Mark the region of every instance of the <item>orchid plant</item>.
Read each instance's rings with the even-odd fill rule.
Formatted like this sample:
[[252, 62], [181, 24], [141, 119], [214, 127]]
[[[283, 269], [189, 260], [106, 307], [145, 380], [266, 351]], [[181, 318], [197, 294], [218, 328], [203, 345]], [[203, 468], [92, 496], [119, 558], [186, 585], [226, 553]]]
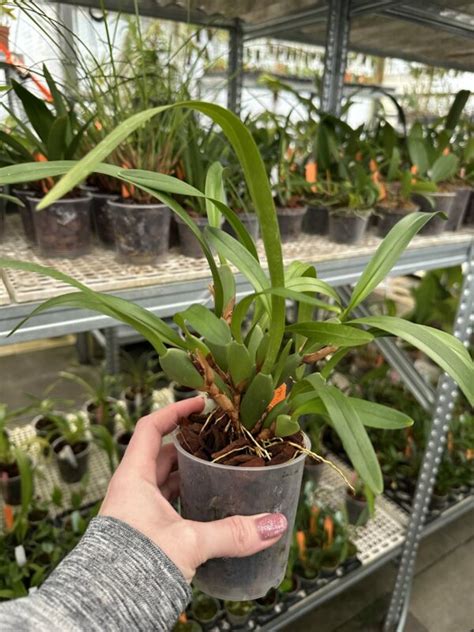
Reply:
[[[320, 414], [334, 428], [361, 479], [375, 493], [381, 493], [383, 486], [381, 471], [366, 428], [399, 428], [411, 425], [413, 420], [397, 410], [346, 395], [328, 381], [330, 374], [349, 349], [366, 344], [378, 336], [397, 336], [424, 352], [456, 381], [470, 402], [474, 403], [474, 365], [468, 352], [459, 340], [441, 331], [392, 316], [352, 317], [352, 311], [379, 285], [415, 234], [431, 219], [432, 213], [413, 213], [403, 218], [382, 242], [353, 289], [349, 303], [344, 305], [336, 290], [318, 277], [315, 267], [307, 263], [295, 261], [285, 268], [272, 192], [262, 159], [248, 129], [234, 114], [217, 105], [204, 102], [185, 102], [138, 112], [114, 130], [79, 162], [30, 163], [0, 169], [0, 185], [64, 175], [39, 205], [44, 208], [67, 193], [94, 171], [114, 177], [145, 191], [170, 207], [189, 227], [199, 241], [212, 275], [213, 308], [193, 304], [173, 317], [180, 332], [144, 308], [122, 298], [95, 291], [53, 268], [2, 258], [0, 266], [37, 272], [68, 283], [77, 291], [52, 298], [33, 310], [32, 315], [54, 306], [66, 305], [94, 310], [132, 326], [150, 342], [160, 357], [160, 364], [170, 379], [208, 394], [216, 406], [206, 423], [213, 424], [225, 418], [227, 447], [241, 441], [248, 453], [271, 466], [271, 451], [278, 442], [293, 445], [302, 452], [308, 449], [295, 443], [301, 415]], [[128, 135], [143, 127], [151, 119], [173, 108], [190, 108], [213, 119], [227, 137], [241, 165], [261, 230], [267, 261], [261, 261], [253, 241], [238, 218], [222, 201], [221, 170], [213, 169], [203, 192], [166, 174], [117, 167], [103, 162]], [[202, 232], [172, 195], [204, 198], [209, 224]], [[233, 264], [254, 288], [252, 293], [237, 301]], [[295, 301], [298, 306], [296, 322], [286, 325], [285, 299]], [[223, 214], [236, 233], [236, 239], [219, 229]], [[319, 321], [313, 318], [315, 308], [322, 308], [330, 317]], [[245, 325], [250, 315], [250, 327]]]

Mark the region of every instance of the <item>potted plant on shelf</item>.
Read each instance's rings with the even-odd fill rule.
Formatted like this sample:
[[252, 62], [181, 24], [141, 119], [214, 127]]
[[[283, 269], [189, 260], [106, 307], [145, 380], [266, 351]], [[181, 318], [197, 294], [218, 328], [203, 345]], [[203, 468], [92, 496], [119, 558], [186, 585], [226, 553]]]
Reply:
[[131, 412], [124, 401], [119, 400], [114, 404], [115, 412], [115, 425], [118, 430], [115, 436], [119, 458], [121, 460], [130, 441], [137, 422], [140, 416], [140, 415], [135, 412]]
[[348, 490], [346, 493], [345, 504], [348, 520], [350, 524], [358, 526], [365, 526], [370, 517], [374, 516], [375, 510], [375, 498], [369, 487], [368, 488], [357, 476], [354, 483], [354, 490]]
[[256, 608], [254, 601], [234, 601], [226, 600], [224, 603], [224, 608], [228, 619], [232, 626], [239, 627], [245, 627]]
[[[49, 398], [46, 398], [42, 400], [37, 400], [30, 409], [36, 413], [32, 421], [35, 432], [37, 436], [43, 439], [50, 445], [58, 438], [59, 434], [54, 420], [55, 417], [63, 415], [57, 408], [59, 404], [72, 403], [66, 400], [61, 400]], [[48, 446], [45, 451], [49, 451]]]
[[52, 445], [61, 478], [67, 483], [75, 483], [81, 480], [87, 471], [90, 451], [90, 433], [88, 427], [88, 415], [83, 411], [77, 412], [79, 413], [54, 416], [54, 421], [60, 435]]
[[117, 384], [117, 377], [101, 372], [94, 378], [88, 380], [75, 373], [67, 371], [60, 371], [59, 377], [73, 382], [80, 386], [88, 397], [83, 406], [84, 410], [87, 414], [90, 424], [103, 426], [108, 430], [110, 434], [114, 434], [114, 417], [115, 413], [114, 408], [116, 400], [112, 395]]
[[163, 372], [159, 370], [159, 363], [155, 352], [147, 352], [136, 357], [124, 351], [122, 352], [123, 366], [123, 378], [124, 388], [121, 393], [120, 398], [126, 403], [129, 414], [139, 417], [147, 414], [151, 411], [153, 404], [153, 392], [158, 382], [163, 376]]
[[208, 629], [214, 626], [222, 614], [221, 606], [218, 600], [210, 596], [198, 591], [194, 591], [191, 606], [191, 612], [194, 619], [206, 629]]
[[[298, 420], [303, 414], [320, 414], [329, 419], [359, 475], [375, 494], [382, 492], [382, 473], [365, 427], [397, 428], [410, 426], [410, 418], [395, 410], [345, 395], [326, 380], [348, 349], [371, 342], [376, 335], [396, 335], [422, 350], [454, 378], [470, 402], [474, 402], [473, 362], [461, 342], [447, 334], [391, 316], [371, 316], [353, 319], [351, 313], [385, 277], [410, 240], [433, 215], [416, 212], [402, 219], [382, 242], [354, 288], [348, 305], [343, 308], [336, 290], [318, 278], [312, 265], [296, 262], [284, 269], [276, 212], [264, 165], [250, 133], [237, 117], [221, 107], [203, 102], [189, 102], [140, 112], [119, 127], [82, 162], [75, 164], [42, 204], [46, 206], [92, 172], [104, 170], [102, 160], [133, 131], [158, 114], [173, 107], [193, 108], [217, 121], [232, 144], [242, 167], [259, 221], [267, 260], [268, 274], [260, 263], [254, 243], [234, 213], [221, 201], [210, 197], [213, 212], [217, 207], [233, 224], [238, 240], [211, 225], [202, 233], [190, 221], [189, 225], [202, 247], [212, 275], [213, 309], [196, 303], [174, 316], [182, 335], [154, 314], [122, 298], [96, 292], [54, 269], [2, 258], [0, 266], [39, 272], [70, 283], [77, 291], [53, 298], [37, 308], [36, 313], [54, 305], [79, 305], [100, 311], [132, 326], [153, 344], [167, 377], [208, 394], [215, 404], [213, 411], [181, 420], [175, 438], [180, 468], [182, 513], [186, 518], [204, 521], [239, 513], [284, 512], [290, 531], [272, 547], [251, 557], [211, 560], [197, 571], [195, 585], [214, 597], [245, 600], [262, 596], [283, 580], [305, 459], [310, 452], [307, 439], [300, 430]], [[117, 177], [138, 187], [144, 186], [183, 218], [186, 212], [168, 193], [190, 195], [192, 187], [164, 174], [149, 173], [145, 176], [116, 168]], [[0, 185], [45, 176], [45, 166], [31, 165], [0, 169]], [[228, 263], [235, 265], [253, 286], [253, 293], [236, 302], [235, 280]], [[296, 322], [285, 325], [285, 298], [290, 298], [299, 304]], [[312, 320], [314, 306], [330, 311], [331, 317], [321, 321]], [[242, 329], [242, 324], [255, 305], [250, 331]], [[49, 164], [46, 173], [57, 173], [59, 165]], [[306, 365], [316, 365], [313, 372], [306, 375]], [[332, 305], [315, 296], [330, 296]], [[210, 246], [218, 250], [219, 260], [215, 260]], [[206, 195], [194, 190], [196, 198]]]
[[[51, 95], [51, 101], [49, 105], [15, 80], [11, 81], [12, 90], [21, 103], [28, 121], [28, 125], [11, 110], [10, 113], [22, 133], [24, 149], [29, 152], [31, 161], [46, 162], [50, 160], [69, 160], [79, 157], [83, 136], [90, 121], [82, 122], [73, 108], [62, 93], [46, 67], [42, 67]], [[16, 196], [26, 205], [22, 215], [27, 237], [37, 242], [40, 253], [48, 257], [65, 257], [72, 258], [89, 252], [91, 244], [90, 219], [90, 197], [86, 195], [77, 187], [49, 208], [47, 213], [39, 215], [35, 211], [44, 194], [48, 192], [55, 183], [51, 177], [29, 184], [26, 191], [15, 191]], [[20, 137], [10, 139], [11, 143], [21, 141]]]
[[25, 480], [30, 479], [32, 475], [29, 462], [29, 458], [24, 450], [14, 444], [7, 429], [7, 424], [16, 419], [28, 409], [22, 409], [9, 411], [5, 404], [0, 404], [0, 486], [3, 498], [6, 504], [11, 505], [20, 505], [24, 500], [24, 494]]

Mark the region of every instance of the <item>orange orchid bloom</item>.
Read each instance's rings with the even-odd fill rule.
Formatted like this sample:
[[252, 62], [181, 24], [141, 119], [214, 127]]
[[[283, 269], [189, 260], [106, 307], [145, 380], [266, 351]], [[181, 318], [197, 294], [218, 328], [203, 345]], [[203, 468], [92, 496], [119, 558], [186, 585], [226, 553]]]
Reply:
[[326, 516], [324, 520], [324, 530], [327, 536], [327, 542], [328, 546], [331, 546], [333, 542], [334, 538], [334, 523], [331, 517], [330, 516]]
[[306, 537], [304, 532], [302, 531], [297, 531], [296, 538], [299, 553], [299, 557], [302, 561], [306, 560]]

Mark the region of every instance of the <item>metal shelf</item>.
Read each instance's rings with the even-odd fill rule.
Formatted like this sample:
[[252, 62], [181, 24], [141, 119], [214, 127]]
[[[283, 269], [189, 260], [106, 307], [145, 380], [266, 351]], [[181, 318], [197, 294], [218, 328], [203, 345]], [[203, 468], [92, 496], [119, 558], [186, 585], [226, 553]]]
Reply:
[[[118, 322], [108, 317], [86, 310], [67, 308], [57, 308], [49, 310], [36, 316], [10, 338], [6, 338], [7, 334], [42, 301], [19, 303], [12, 301], [11, 305], [0, 306], [0, 344], [6, 344], [82, 332], [114, 326]], [[381, 241], [370, 235], [365, 245], [358, 247], [351, 246], [343, 247], [333, 244], [323, 237], [313, 237], [306, 236], [286, 248], [286, 261], [300, 259], [316, 266], [319, 277], [335, 286], [348, 285], [356, 282]], [[404, 275], [418, 271], [462, 264], [467, 260], [474, 235], [473, 230], [465, 230], [460, 233], [445, 234], [438, 238], [420, 237], [415, 239], [413, 245], [405, 251], [391, 271], [390, 276]], [[114, 294], [135, 302], [162, 318], [173, 316], [175, 312], [184, 309], [192, 303], [205, 303], [210, 301], [208, 286], [211, 277], [204, 271], [201, 278], [156, 284], [125, 290], [113, 290]], [[237, 298], [250, 294], [252, 288], [243, 275], [236, 275]], [[53, 288], [51, 297], [62, 292]]]

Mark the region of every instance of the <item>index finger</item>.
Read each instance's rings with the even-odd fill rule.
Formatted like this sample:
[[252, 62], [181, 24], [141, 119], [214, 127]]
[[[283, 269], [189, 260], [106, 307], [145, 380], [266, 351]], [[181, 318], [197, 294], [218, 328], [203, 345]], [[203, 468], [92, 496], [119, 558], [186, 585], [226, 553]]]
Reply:
[[177, 423], [180, 418], [188, 416], [193, 413], [200, 412], [204, 406], [204, 399], [200, 397], [196, 397], [169, 405], [140, 419], [137, 424], [120, 466], [122, 470], [128, 470], [145, 478], [151, 482], [156, 483], [156, 464], [163, 437], [171, 432], [177, 427]]

